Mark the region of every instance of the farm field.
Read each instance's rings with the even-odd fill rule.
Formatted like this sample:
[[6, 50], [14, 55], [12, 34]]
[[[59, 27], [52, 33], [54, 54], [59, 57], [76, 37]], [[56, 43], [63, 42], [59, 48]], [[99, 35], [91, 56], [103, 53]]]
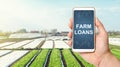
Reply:
[[109, 38], [109, 42], [110, 44], [120, 46], [120, 38]]
[[[75, 53], [70, 50], [72, 49], [59, 49], [55, 48], [53, 49], [49, 49], [33, 50], [28, 50], [30, 51], [24, 50], [20, 50], [12, 51], [11, 53], [7, 54], [4, 56], [0, 57], [0, 62], [2, 62], [0, 66], [1, 67], [9, 67], [7, 66], [16, 67], [25, 67], [23, 66], [30, 67], [28, 66], [33, 67], [57, 67], [55, 66], [60, 67], [74, 67], [72, 66], [77, 67], [95, 67], [95, 66], [85, 61], [79, 54], [80, 53]], [[114, 55], [118, 58], [120, 59], [120, 54], [117, 53], [120, 53], [120, 50], [118, 49], [114, 49], [112, 50], [111, 50]], [[5, 51], [6, 53], [10, 51]], [[7, 58], [10, 57], [12, 58]]]
[[0, 48], [10, 45], [16, 42], [4, 42], [6, 43], [1, 43], [0, 46]]
[[5, 51], [1, 50], [0, 51], [0, 57], [1, 57], [7, 54], [12, 52], [12, 50], [3, 50]]
[[[18, 42], [10, 42], [2, 43], [0, 44], [2, 47], [0, 48], [3, 48], [11, 46], [15, 48], [20, 48], [18, 47], [22, 48], [25, 46], [27, 46], [24, 48], [32, 48], [32, 49], [28, 49], [22, 50], [23, 49], [15, 50], [0, 50], [0, 67], [95, 67], [94, 65], [87, 62], [81, 57], [79, 53], [72, 52], [72, 51], [68, 44], [67, 45], [68, 41], [69, 40], [63, 40], [56, 38], [50, 37], [52, 38], [49, 38], [45, 40], [42, 38], [29, 40], [25, 40]], [[120, 60], [120, 46], [112, 45], [110, 43], [109, 48], [110, 48], [112, 53]], [[33, 49], [34, 46], [34, 48], [40, 48], [38, 49]], [[17, 45], [18, 43], [18, 46]]]
[[[70, 67], [74, 67], [72, 66], [77, 67], [82, 67], [86, 65], [84, 65], [85, 64], [87, 64], [91, 66], [93, 65], [91, 64], [89, 64], [88, 63], [84, 61], [84, 63], [84, 64], [83, 65], [83, 60], [82, 62], [81, 59], [78, 58], [81, 58], [79, 54], [75, 53], [77, 54], [73, 54], [70, 49], [59, 49], [55, 48], [53, 49], [48, 49], [34, 50], [31, 51], [21, 58], [9, 66], [14, 67], [22, 67], [27, 66], [28, 63], [30, 63], [29, 66], [32, 67], [67, 67], [65, 66]], [[36, 54], [39, 50], [40, 51], [37, 55], [31, 63], [31, 58], [33, 58]]]
[[14, 51], [1, 57], [0, 58], [0, 67], [8, 67], [8, 66], [16, 61], [27, 53], [29, 51]]
[[18, 50], [23, 49], [39, 49], [43, 48], [41, 49], [48, 48], [50, 49], [55, 48], [60, 48], [58, 49], [64, 48], [68, 48], [69, 49], [70, 48], [67, 43], [68, 41], [59, 40], [55, 40], [58, 38], [54, 38], [52, 41], [52, 39], [48, 40], [45, 40], [45, 38], [37, 38], [39, 39], [26, 40], [15, 42], [5, 42], [0, 44], [0, 49], [6, 50], [13, 49], [17, 49], [15, 50], [20, 49]]
[[[29, 66], [32, 67], [74, 67], [72, 66], [77, 67], [95, 67], [95, 66], [87, 62], [77, 53], [72, 52], [71, 49], [59, 49], [56, 48], [52, 49], [46, 49], [36, 50], [32, 50], [28, 53], [18, 60], [14, 62], [14, 64], [9, 65], [12, 67], [23, 67], [27, 65], [29, 63], [30, 63]], [[120, 52], [120, 50], [116, 49], [118, 50], [114, 49], [116, 50], [111, 50], [114, 55], [118, 58], [120, 59], [120, 54], [117, 53]], [[37, 55], [32, 61], [31, 63], [31, 58], [33, 58], [36, 54], [37, 54]], [[37, 51], [39, 51], [41, 52], [39, 52]], [[38, 52], [38, 53], [39, 54], [36, 53]]]
[[14, 49], [20, 47], [25, 44], [29, 43], [31, 40], [24, 40], [26, 41], [22, 41], [11, 45], [9, 45], [1, 48], [6, 49]]

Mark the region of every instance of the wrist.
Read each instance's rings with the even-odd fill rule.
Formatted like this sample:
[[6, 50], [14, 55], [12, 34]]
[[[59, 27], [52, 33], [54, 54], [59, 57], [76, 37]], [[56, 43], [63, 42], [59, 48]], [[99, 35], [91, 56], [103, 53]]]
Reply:
[[95, 67], [100, 67], [101, 64], [104, 59], [106, 59], [106, 57], [109, 58], [107, 57], [113, 55], [109, 52], [106, 52], [105, 54], [97, 58], [99, 59], [96, 59], [96, 62], [94, 62]]
[[98, 56], [98, 54], [94, 54], [95, 57], [92, 59], [94, 61], [90, 62], [94, 65], [96, 66], [94, 67], [99, 67], [99, 66], [104, 59], [108, 56], [110, 55], [111, 56], [112, 55], [109, 51], [107, 52], [103, 55], [102, 56]]
[[[108, 54], [103, 55], [103, 56], [98, 66], [99, 67], [113, 67], [116, 66], [114, 67], [119, 67], [120, 65], [120, 61], [110, 52], [106, 53]], [[113, 65], [114, 65], [115, 66], [113, 66]]]
[[104, 67], [102, 66], [100, 65], [106, 65], [107, 62], [105, 62], [111, 59], [113, 55], [109, 52], [107, 53], [102, 56], [98, 65], [98, 67]]

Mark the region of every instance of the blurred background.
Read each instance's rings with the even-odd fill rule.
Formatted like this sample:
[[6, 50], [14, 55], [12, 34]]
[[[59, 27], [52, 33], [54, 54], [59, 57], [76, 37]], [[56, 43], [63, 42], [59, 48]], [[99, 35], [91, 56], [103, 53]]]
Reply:
[[[36, 64], [41, 65], [41, 67], [45, 66], [60, 67], [67, 67], [65, 66], [73, 67], [73, 66], [77, 67], [81, 66], [81, 67], [85, 66], [86, 67], [92, 67], [95, 65], [90, 64], [81, 58], [78, 53], [71, 52], [71, 48], [68, 44], [69, 39], [67, 35], [70, 30], [68, 26], [69, 20], [72, 16], [72, 9], [75, 7], [95, 7], [96, 11], [96, 16], [100, 19], [103, 24], [109, 35], [109, 47], [111, 51], [116, 57], [120, 59], [120, 53], [119, 55], [120, 49], [120, 25], [119, 21], [120, 13], [120, 0], [98, 0], [100, 1], [92, 0], [44, 0], [0, 0], [0, 59], [1, 67], [14, 66], [16, 67], [20, 65], [27, 66], [31, 66], [35, 67]], [[74, 61], [69, 61], [68, 58], [68, 54], [69, 56]], [[16, 55], [15, 58], [8, 58], [13, 56]], [[36, 60], [42, 58], [40, 57], [44, 57], [40, 60], [44, 61]], [[41, 64], [36, 63], [39, 61]], [[57, 63], [52, 63], [52, 62], [56, 62]], [[25, 61], [25, 63], [22, 62]], [[58, 60], [53, 60], [56, 59]], [[7, 61], [2, 61], [5, 60]]]

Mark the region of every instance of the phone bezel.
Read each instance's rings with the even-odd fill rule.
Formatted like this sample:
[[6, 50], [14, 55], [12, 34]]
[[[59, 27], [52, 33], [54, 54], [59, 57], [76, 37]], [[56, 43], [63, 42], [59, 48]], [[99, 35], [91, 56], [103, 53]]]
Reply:
[[[72, 42], [73, 40], [72, 45], [72, 51], [77, 52], [94, 52], [95, 50], [95, 8], [93, 7], [76, 7], [78, 8], [73, 8], [73, 21], [74, 19], [74, 11], [77, 10], [93, 10], [94, 12], [94, 48], [92, 49], [75, 49], [73, 48], [74, 42], [73, 37], [74, 39], [74, 35], [73, 33]], [[74, 30], [74, 21], [73, 23], [73, 32]]]

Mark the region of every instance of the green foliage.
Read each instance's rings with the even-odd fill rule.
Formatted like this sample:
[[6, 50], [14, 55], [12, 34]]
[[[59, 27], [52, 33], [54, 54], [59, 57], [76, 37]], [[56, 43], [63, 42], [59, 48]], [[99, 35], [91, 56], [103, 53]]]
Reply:
[[112, 49], [120, 49], [120, 46], [109, 44], [109, 48]]
[[60, 55], [60, 50], [58, 49], [53, 49], [50, 57], [49, 67], [62, 67], [62, 65]]
[[30, 66], [31, 67], [43, 67], [44, 64], [49, 50], [47, 49], [45, 49], [40, 52], [40, 53], [33, 62]]
[[77, 58], [83, 63], [85, 67], [95, 67], [95, 66], [89, 63], [82, 58], [79, 53], [74, 53]]
[[111, 51], [120, 61], [120, 49], [112, 49]]
[[63, 52], [63, 54], [67, 67], [82, 67], [80, 65], [71, 53], [70, 50], [66, 49], [65, 49], [61, 51]]
[[[62, 52], [64, 59], [66, 63], [67, 67], [81, 67], [77, 60], [75, 58], [72, 54], [70, 50], [68, 49], [63, 49]], [[60, 50], [58, 49], [52, 49], [52, 51], [50, 57], [49, 63], [48, 66], [51, 67], [62, 67], [61, 59], [60, 54]], [[40, 53], [33, 62], [30, 67], [43, 67], [44, 64], [47, 56], [48, 54], [49, 49], [42, 49], [42, 51]], [[31, 51], [16, 62], [11, 66], [13, 67], [24, 67], [30, 60], [38, 51], [39, 50], [33, 50]], [[87, 62], [81, 57], [79, 53], [73, 53], [83, 64], [85, 67], [95, 67], [95, 66]], [[120, 49], [116, 49], [120, 47], [115, 48], [117, 47], [115, 46], [110, 46], [112, 47], [111, 51], [119, 60], [120, 58]]]
[[12, 67], [24, 67], [30, 60], [38, 51], [39, 50], [34, 50], [28, 53], [28, 54], [24, 56], [19, 60], [12, 65]]

